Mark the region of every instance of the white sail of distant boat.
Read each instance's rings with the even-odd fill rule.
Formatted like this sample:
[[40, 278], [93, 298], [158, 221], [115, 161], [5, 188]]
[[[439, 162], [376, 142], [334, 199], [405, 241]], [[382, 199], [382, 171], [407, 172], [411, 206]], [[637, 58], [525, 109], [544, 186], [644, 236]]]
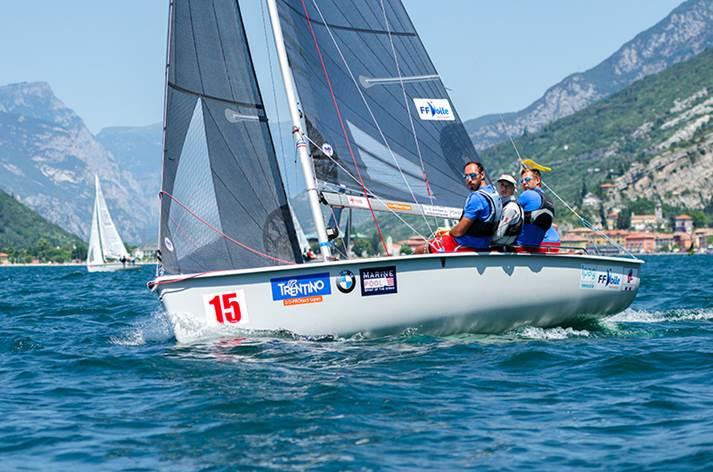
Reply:
[[285, 330], [302, 335], [341, 335], [392, 332], [411, 327], [432, 333], [499, 332], [521, 325], [552, 326], [583, 316], [600, 317], [622, 311], [633, 301], [639, 286], [640, 260], [575, 253], [443, 253], [361, 259], [338, 259], [334, 254], [322, 211], [347, 208], [368, 210], [380, 235], [377, 211], [394, 215], [420, 215], [426, 224], [459, 217], [467, 193], [462, 180], [463, 163], [479, 158], [445, 88], [400, 0], [266, 0], [291, 120], [291, 129], [306, 185], [312, 221], [319, 243], [320, 258], [309, 263], [302, 256], [303, 236], [286, 196], [238, 0], [171, 0], [164, 120], [164, 148], [159, 241], [160, 273], [149, 285], [167, 310], [178, 342], [216, 332], [228, 334], [243, 330]]
[[95, 174], [95, 200], [93, 210], [87, 261], [87, 271], [92, 272], [103, 272], [137, 268], [137, 265], [133, 264], [129, 255], [112, 219], [101, 189], [99, 178]]

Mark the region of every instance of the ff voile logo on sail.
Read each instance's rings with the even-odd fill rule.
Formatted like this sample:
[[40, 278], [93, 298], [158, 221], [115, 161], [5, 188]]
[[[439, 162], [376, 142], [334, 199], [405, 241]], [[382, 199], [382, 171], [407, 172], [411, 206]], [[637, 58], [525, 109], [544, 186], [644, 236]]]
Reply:
[[449, 100], [445, 99], [432, 99], [412, 98], [415, 106], [421, 120], [450, 121], [455, 121], [455, 116], [451, 106]]

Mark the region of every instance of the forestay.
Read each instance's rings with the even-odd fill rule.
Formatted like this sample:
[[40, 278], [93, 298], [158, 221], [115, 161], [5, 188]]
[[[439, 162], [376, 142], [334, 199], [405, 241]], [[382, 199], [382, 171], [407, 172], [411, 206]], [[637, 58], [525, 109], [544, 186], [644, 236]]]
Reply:
[[461, 208], [467, 194], [461, 178], [463, 163], [477, 159], [477, 154], [440, 79], [423, 46], [401, 2], [397, 0], [278, 0], [287, 50], [306, 121], [316, 173], [323, 191], [360, 195], [368, 194], [382, 199], [436, 206]]
[[279, 171], [263, 105], [247, 43], [237, 0], [177, 0], [172, 3], [169, 38], [160, 235], [160, 245], [163, 268], [170, 273], [184, 273], [236, 268], [248, 268], [301, 261], [295, 231]]

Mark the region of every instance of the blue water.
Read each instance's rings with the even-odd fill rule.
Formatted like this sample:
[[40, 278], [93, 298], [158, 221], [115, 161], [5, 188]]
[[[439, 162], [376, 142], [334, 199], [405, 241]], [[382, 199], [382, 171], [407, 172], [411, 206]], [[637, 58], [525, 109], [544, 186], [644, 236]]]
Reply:
[[213, 340], [193, 345], [177, 345], [157, 300], [144, 288], [153, 271], [147, 266], [137, 273], [87, 274], [83, 268], [0, 268], [0, 470], [219, 470], [223, 469], [496, 470], [713, 470], [713, 292], [710, 285], [712, 256], [662, 256], [649, 258], [642, 272], [642, 288], [631, 310], [600, 322], [547, 329], [525, 328], [496, 336], [465, 335], [433, 338], [412, 331], [393, 337], [307, 340], [283, 336]]

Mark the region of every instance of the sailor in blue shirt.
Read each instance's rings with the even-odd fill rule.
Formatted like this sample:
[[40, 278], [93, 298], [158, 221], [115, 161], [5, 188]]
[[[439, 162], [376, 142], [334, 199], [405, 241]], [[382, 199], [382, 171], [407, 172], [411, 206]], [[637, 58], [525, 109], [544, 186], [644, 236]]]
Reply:
[[555, 215], [554, 206], [552, 202], [541, 189], [541, 176], [539, 171], [535, 169], [524, 169], [521, 173], [521, 182], [524, 190], [519, 197], [518, 201], [522, 207], [524, 212], [525, 218], [521, 233], [518, 237], [517, 242], [518, 246], [537, 247], [542, 243], [546, 233], [550, 230]]
[[460, 221], [448, 232], [459, 245], [477, 249], [487, 249], [500, 221], [502, 209], [500, 197], [493, 187], [485, 182], [485, 172], [482, 164], [475, 162], [468, 162], [464, 167], [464, 176], [466, 184], [471, 191], [466, 201]]

